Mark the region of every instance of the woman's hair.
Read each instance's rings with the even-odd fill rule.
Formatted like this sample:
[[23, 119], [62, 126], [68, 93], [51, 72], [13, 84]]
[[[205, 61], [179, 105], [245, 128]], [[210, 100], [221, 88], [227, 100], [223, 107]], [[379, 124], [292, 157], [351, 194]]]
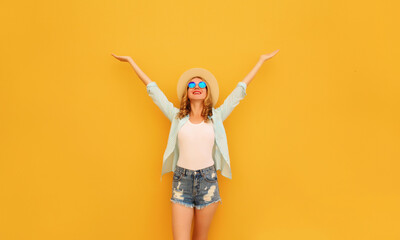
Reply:
[[[207, 95], [203, 102], [204, 107], [201, 113], [201, 116], [203, 116], [205, 122], [208, 123], [210, 119], [208, 119], [208, 116], [212, 116], [212, 98], [210, 88], [208, 82], [203, 78], [199, 76], [195, 76], [188, 80], [187, 84], [194, 78], [198, 78], [202, 79], [202, 81], [206, 82], [207, 94]], [[183, 118], [188, 114], [189, 114], [191, 109], [190, 100], [188, 97], [188, 87], [186, 84], [186, 91], [184, 91], [181, 101], [180, 106], [180, 110], [177, 114], [176, 118], [182, 119]]]

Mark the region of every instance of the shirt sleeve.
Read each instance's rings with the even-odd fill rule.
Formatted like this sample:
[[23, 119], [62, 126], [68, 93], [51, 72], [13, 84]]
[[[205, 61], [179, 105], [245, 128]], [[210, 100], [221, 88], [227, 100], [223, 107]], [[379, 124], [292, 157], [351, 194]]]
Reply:
[[230, 94], [224, 101], [222, 105], [215, 110], [220, 114], [222, 121], [224, 121], [230, 114], [233, 110], [239, 103], [247, 94], [246, 92], [247, 84], [241, 81], [240, 81], [235, 88]]
[[172, 122], [173, 119], [175, 115], [179, 110], [178, 108], [174, 107], [173, 103], [169, 101], [165, 95], [154, 81], [152, 81], [146, 85], [146, 88], [149, 95], [152, 99], [153, 101], [159, 108], [168, 119]]

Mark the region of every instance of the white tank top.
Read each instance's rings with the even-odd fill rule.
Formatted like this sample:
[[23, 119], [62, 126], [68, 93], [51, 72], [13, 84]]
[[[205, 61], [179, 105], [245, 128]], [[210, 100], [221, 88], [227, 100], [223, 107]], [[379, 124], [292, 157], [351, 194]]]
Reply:
[[178, 166], [192, 170], [196, 170], [208, 167], [214, 165], [214, 162], [212, 156], [212, 152], [214, 144], [214, 134], [213, 123], [210, 121], [209, 123], [205, 123], [204, 120], [200, 123], [196, 124], [192, 123], [189, 119], [181, 128], [178, 133], [178, 137], [179, 157], [177, 163]]

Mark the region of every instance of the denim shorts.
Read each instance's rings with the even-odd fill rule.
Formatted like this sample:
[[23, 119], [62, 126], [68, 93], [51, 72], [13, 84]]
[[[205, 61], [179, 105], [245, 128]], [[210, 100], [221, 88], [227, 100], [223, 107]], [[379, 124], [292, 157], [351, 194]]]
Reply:
[[181, 167], [177, 165], [173, 175], [172, 186], [172, 196], [170, 200], [171, 202], [180, 204], [191, 208], [195, 207], [198, 209], [204, 208], [210, 204], [218, 201], [222, 204], [219, 192], [217, 173], [214, 165], [202, 169], [196, 170], [192, 170]]

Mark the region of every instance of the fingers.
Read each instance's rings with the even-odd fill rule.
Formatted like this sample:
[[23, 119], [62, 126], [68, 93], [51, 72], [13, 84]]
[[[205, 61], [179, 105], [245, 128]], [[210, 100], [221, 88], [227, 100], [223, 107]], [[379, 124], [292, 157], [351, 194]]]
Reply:
[[119, 59], [119, 56], [115, 55], [116, 54], [111, 53], [111, 55], [118, 59]]
[[126, 57], [122, 56], [120, 56], [116, 55], [112, 53], [110, 54], [119, 60], [122, 61], [126, 61]]
[[279, 49], [276, 50], [270, 53], [264, 54], [262, 56], [265, 60], [269, 60], [267, 59], [271, 58], [279, 52]]

